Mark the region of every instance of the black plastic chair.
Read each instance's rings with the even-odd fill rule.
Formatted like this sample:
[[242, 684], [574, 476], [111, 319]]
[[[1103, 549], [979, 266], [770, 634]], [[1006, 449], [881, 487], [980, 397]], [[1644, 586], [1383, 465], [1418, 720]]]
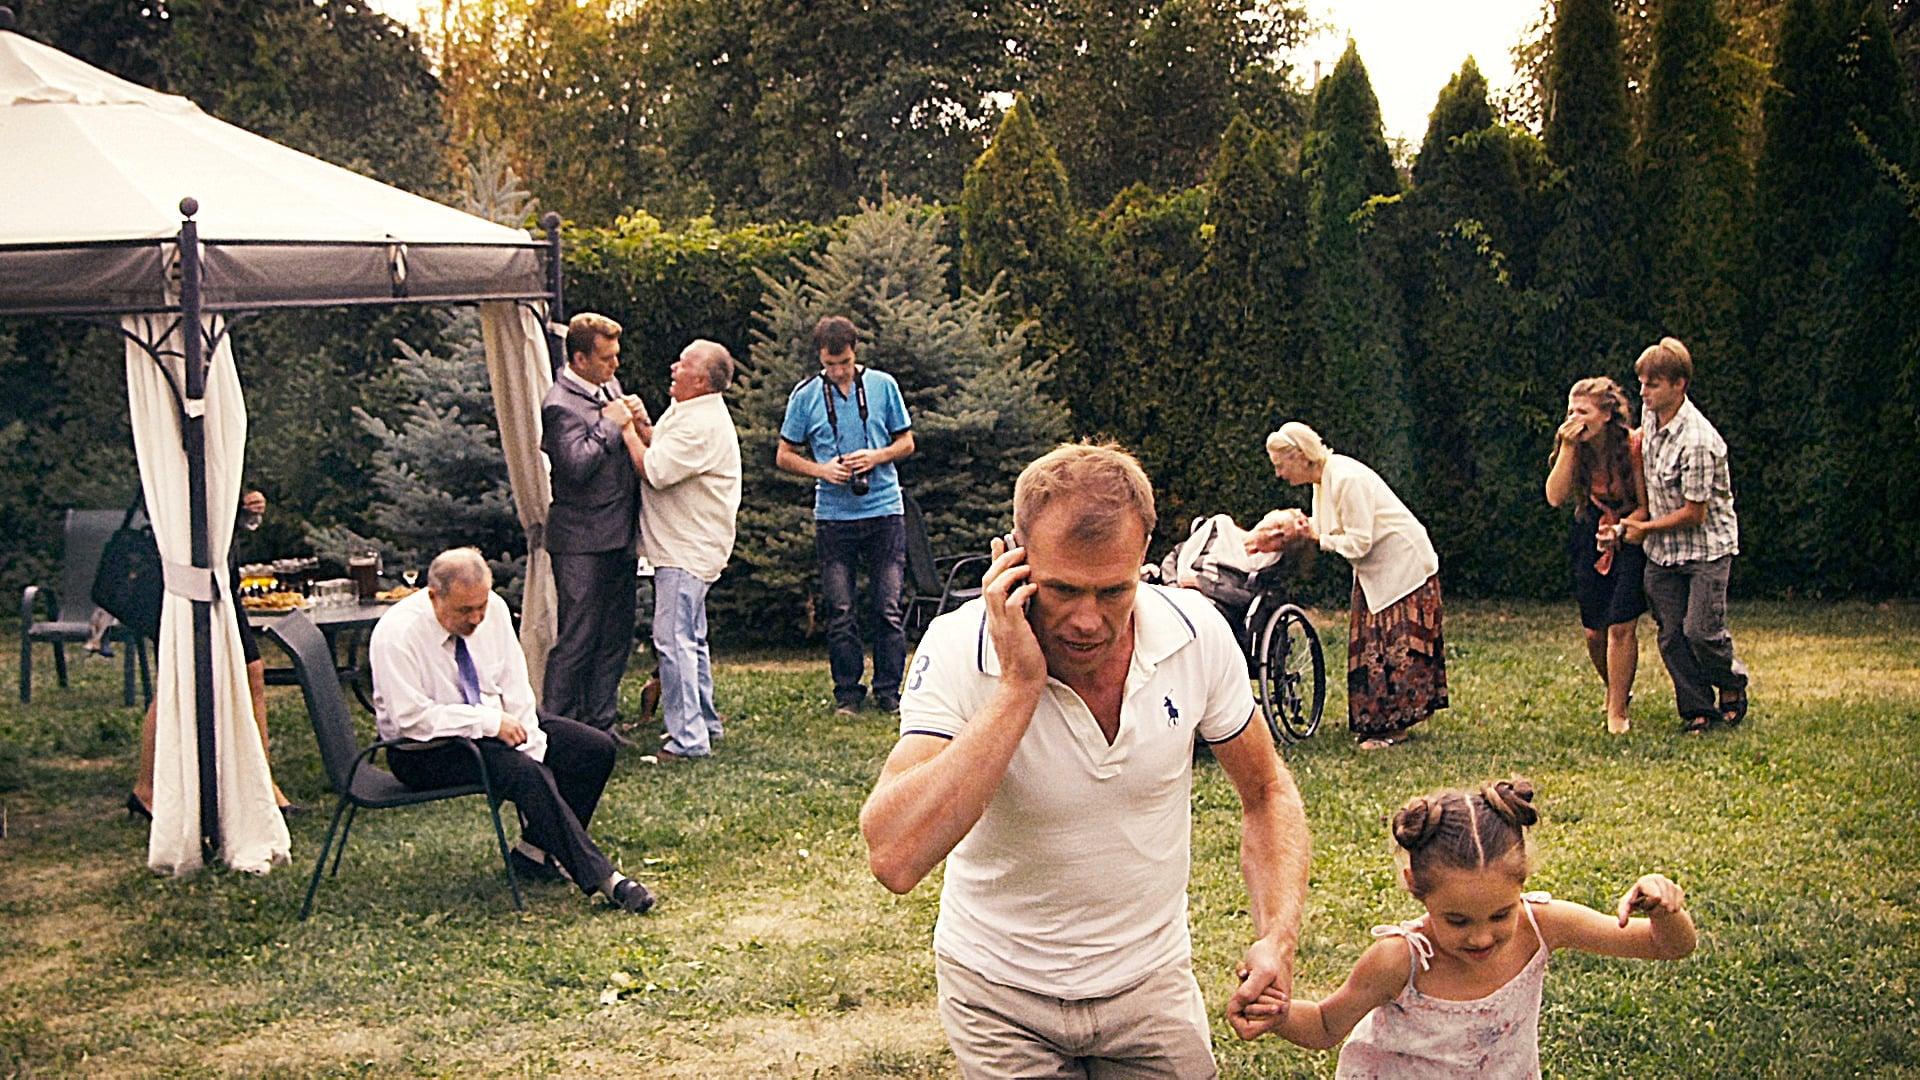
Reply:
[[[65, 646], [85, 642], [91, 635], [91, 621], [97, 609], [91, 599], [93, 582], [105, 545], [124, 519], [123, 510], [67, 510], [63, 528], [63, 552], [59, 590], [32, 584], [23, 590], [20, 611], [21, 640], [20, 699], [23, 705], [31, 702], [33, 645], [38, 642], [52, 645], [58, 686], [68, 687]], [[143, 639], [124, 625], [109, 630], [108, 640], [124, 644], [123, 702], [130, 707], [135, 704], [135, 666], [138, 662], [141, 689], [147, 701], [152, 698], [151, 679]], [[45, 618], [35, 619], [35, 606], [42, 608]]]
[[[516, 910], [525, 910], [499, 813], [501, 798], [493, 792], [485, 761], [473, 739], [446, 738], [427, 741], [381, 740], [361, 749], [327, 641], [316, 625], [303, 613], [296, 610], [278, 619], [264, 631], [289, 653], [302, 690], [330, 784], [339, 795], [326, 838], [316, 863], [299, 917], [308, 918], [330, 850], [335, 855], [331, 876], [336, 876], [357, 810], [399, 807], [475, 795], [485, 795]], [[464, 745], [474, 756], [481, 783], [427, 790], [412, 789], [370, 760], [381, 749], [430, 747], [453, 743]], [[335, 832], [339, 833], [339, 849], [333, 850]]]
[[979, 596], [982, 591], [976, 578], [962, 577], [969, 567], [977, 576], [991, 563], [991, 557], [983, 552], [946, 556], [934, 556], [920, 507], [913, 496], [907, 494], [904, 498], [904, 523], [906, 535], [907, 599], [904, 622], [909, 635], [917, 638], [932, 619]]

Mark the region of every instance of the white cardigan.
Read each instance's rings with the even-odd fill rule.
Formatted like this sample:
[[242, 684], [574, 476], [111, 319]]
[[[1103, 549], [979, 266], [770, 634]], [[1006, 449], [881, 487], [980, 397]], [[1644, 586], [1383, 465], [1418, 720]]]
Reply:
[[1363, 463], [1336, 453], [1324, 463], [1321, 479], [1313, 488], [1312, 519], [1322, 549], [1340, 554], [1351, 562], [1370, 613], [1376, 614], [1410, 594], [1438, 571], [1439, 560], [1425, 529], [1377, 473]]

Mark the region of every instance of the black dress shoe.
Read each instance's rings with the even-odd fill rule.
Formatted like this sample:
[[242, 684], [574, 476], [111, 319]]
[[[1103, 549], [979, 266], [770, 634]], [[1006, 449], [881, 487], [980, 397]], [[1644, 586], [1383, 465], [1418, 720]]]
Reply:
[[618, 882], [609, 900], [616, 906], [632, 914], [644, 914], [652, 908], [656, 901], [652, 893], [642, 883], [630, 878]]
[[517, 877], [522, 880], [544, 882], [560, 882], [566, 880], [560, 869], [549, 862], [536, 860], [518, 850], [509, 850], [508, 859]]
[[130, 819], [144, 819], [150, 822], [152, 818], [152, 812], [145, 804], [141, 802], [137, 794], [130, 792], [126, 800], [126, 806]]
[[283, 817], [290, 819], [307, 813], [307, 809], [304, 805], [294, 802], [290, 802], [278, 807]]

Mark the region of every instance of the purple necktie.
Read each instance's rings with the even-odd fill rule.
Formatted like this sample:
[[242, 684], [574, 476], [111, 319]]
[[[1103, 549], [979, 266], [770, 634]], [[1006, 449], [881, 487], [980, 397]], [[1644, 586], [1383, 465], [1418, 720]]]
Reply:
[[481, 695], [476, 668], [464, 637], [454, 635], [455, 657], [459, 686], [464, 705], [481, 705]]

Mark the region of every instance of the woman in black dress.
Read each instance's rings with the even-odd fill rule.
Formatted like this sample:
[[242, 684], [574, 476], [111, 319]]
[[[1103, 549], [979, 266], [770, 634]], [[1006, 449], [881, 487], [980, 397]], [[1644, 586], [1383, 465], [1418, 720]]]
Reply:
[[1645, 556], [1639, 546], [1619, 541], [1619, 521], [1646, 518], [1645, 484], [1641, 466], [1639, 432], [1631, 426], [1631, 408], [1621, 387], [1608, 377], [1593, 377], [1576, 382], [1569, 392], [1566, 420], [1559, 427], [1544, 494], [1552, 507], [1572, 505], [1574, 511], [1567, 544], [1588, 653], [1606, 688], [1606, 727], [1611, 734], [1623, 734], [1629, 730], [1628, 704], [1637, 666], [1637, 622], [1647, 608], [1642, 585]]

